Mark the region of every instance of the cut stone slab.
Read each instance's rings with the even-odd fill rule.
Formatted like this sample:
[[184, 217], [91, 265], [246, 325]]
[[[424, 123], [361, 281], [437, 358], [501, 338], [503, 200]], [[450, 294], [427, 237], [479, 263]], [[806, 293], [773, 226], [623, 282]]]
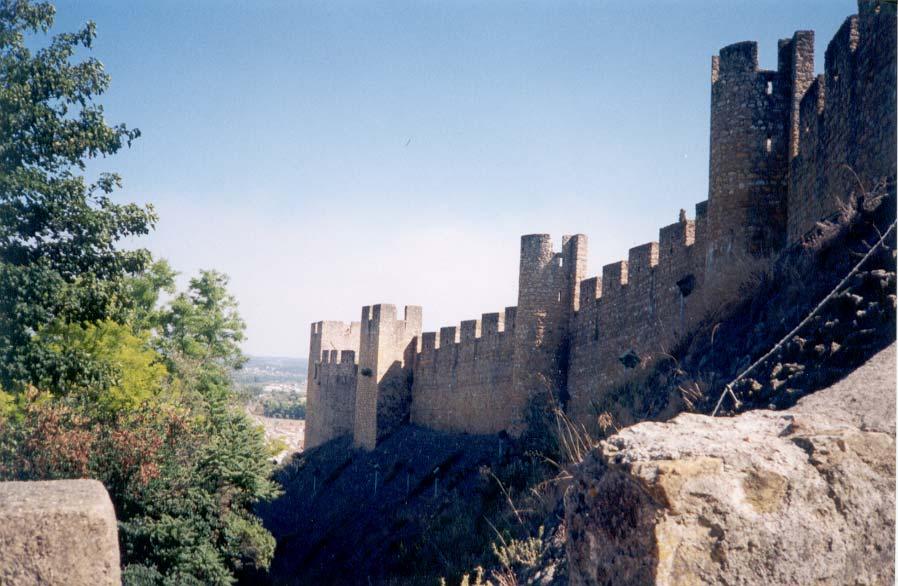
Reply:
[[115, 513], [108, 494], [102, 484], [93, 480], [59, 480], [61, 481], [0, 482], [0, 585], [7, 586], [41, 585], [92, 586], [121, 585], [120, 561]]
[[580, 465], [565, 499], [570, 583], [628, 585], [747, 584], [894, 584], [895, 518], [895, 430], [896, 356], [894, 343], [839, 383], [804, 398], [793, 408], [782, 411], [752, 411], [730, 418], [683, 414], [666, 423], [638, 423], [599, 444]]

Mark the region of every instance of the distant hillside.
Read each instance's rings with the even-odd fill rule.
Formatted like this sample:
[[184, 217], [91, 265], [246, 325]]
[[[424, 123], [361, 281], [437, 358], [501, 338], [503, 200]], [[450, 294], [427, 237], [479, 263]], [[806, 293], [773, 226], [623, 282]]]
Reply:
[[243, 385], [261, 385], [276, 384], [295, 387], [297, 391], [304, 392], [305, 388], [308, 360], [304, 358], [257, 356], [252, 356], [242, 369], [233, 372], [233, 378], [236, 383]]
[[244, 370], [251, 368], [273, 369], [301, 373], [304, 377], [308, 364], [308, 358], [265, 356], [250, 356], [249, 360], [244, 367]]

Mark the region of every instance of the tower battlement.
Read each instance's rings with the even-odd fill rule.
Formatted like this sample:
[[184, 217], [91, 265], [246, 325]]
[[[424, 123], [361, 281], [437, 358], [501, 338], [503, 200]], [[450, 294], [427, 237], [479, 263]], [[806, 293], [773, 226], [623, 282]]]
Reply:
[[758, 44], [754, 41], [745, 41], [729, 45], [720, 49], [717, 59], [717, 77], [735, 74], [753, 73], [758, 71]]
[[348, 408], [355, 402], [355, 384], [347, 382], [337, 384], [336, 379], [321, 376], [321, 367], [336, 362], [339, 354], [350, 352], [354, 355], [358, 348], [361, 329], [360, 322], [321, 321], [311, 324], [307, 385], [307, 412], [305, 428], [305, 447], [313, 447], [334, 438], [352, 427], [354, 408]]

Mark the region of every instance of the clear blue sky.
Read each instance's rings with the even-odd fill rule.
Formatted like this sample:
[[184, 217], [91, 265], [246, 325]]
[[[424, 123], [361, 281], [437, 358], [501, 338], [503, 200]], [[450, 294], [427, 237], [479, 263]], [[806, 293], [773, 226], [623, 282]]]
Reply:
[[139, 127], [144, 135], [129, 151], [101, 165], [124, 174], [122, 199], [154, 203], [162, 217], [156, 233], [142, 242], [187, 275], [203, 267], [228, 272], [248, 325], [248, 353], [307, 356], [309, 322], [321, 319], [357, 320], [363, 303], [423, 304], [426, 330], [452, 324], [516, 303], [519, 236], [526, 233], [584, 233], [590, 238], [590, 275], [625, 255], [630, 247], [656, 239], [658, 227], [674, 222], [681, 207], [689, 211], [707, 195], [710, 57], [722, 46], [744, 40], [759, 40], [761, 67], [776, 68], [776, 40], [803, 28], [817, 31], [817, 71], [822, 70], [825, 45], [857, 4], [849, 0], [653, 1], [635, 2], [409, 1], [382, 2], [58, 1], [57, 30], [69, 30], [89, 18], [98, 24], [95, 54], [114, 78], [104, 102], [110, 120]]

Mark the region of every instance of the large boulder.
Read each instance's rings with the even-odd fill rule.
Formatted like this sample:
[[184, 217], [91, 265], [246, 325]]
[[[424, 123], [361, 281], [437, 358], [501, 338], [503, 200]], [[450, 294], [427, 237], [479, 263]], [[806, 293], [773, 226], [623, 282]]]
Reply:
[[630, 427], [601, 443], [582, 463], [566, 496], [567, 551], [571, 584], [818, 584], [894, 584], [895, 508], [895, 347], [894, 343], [838, 384], [802, 399], [795, 407], [784, 411], [755, 411], [728, 418], [683, 414], [665, 423], [643, 423]]
[[61, 480], [36, 482], [0, 482], [0, 585], [7, 586], [41, 585], [92, 586], [121, 585], [116, 519], [111, 501], [102, 484], [93, 480]]

